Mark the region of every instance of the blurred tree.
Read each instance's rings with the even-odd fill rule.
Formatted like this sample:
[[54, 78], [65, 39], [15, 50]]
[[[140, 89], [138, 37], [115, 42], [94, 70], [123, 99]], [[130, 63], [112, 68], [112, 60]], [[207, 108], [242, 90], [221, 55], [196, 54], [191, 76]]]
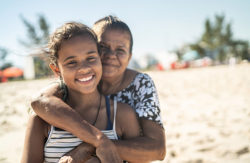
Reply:
[[40, 48], [46, 45], [48, 41], [49, 37], [49, 25], [47, 21], [43, 15], [38, 15], [38, 27], [32, 24], [28, 21], [21, 15], [20, 17], [27, 30], [27, 36], [28, 40], [27, 41], [19, 40], [21, 44], [27, 47], [33, 46], [31, 47], [36, 47]]
[[6, 68], [14, 66], [12, 64], [12, 63], [6, 61], [5, 59], [8, 54], [8, 50], [6, 48], [0, 47], [0, 70], [2, 70]]
[[146, 61], [146, 70], [149, 70], [155, 67], [156, 67], [156, 66], [158, 62], [158, 61], [154, 54], [148, 53], [148, 55], [147, 53], [145, 57]]
[[215, 21], [213, 22], [207, 18], [205, 22], [205, 28], [204, 32], [201, 37], [196, 43], [192, 44], [190, 44], [190, 49], [195, 50], [199, 53], [200, 57], [208, 56], [215, 60], [220, 62], [221, 63], [225, 62], [226, 61], [231, 57], [235, 57], [238, 59], [250, 59], [250, 55], [248, 50], [249, 48], [248, 44], [249, 45], [247, 41], [238, 40], [234, 40], [233, 37], [233, 33], [231, 29], [231, 23], [226, 23], [225, 21], [225, 17], [222, 13], [222, 15], [215, 15]]
[[239, 58], [243, 60], [247, 60], [250, 61], [250, 49], [249, 42], [247, 41], [239, 40], [235, 40], [233, 41], [232, 42], [232, 46], [231, 51], [233, 52], [234, 56], [234, 57]]
[[47, 76], [51, 74], [52, 74], [48, 66], [49, 62], [47, 55], [44, 50], [48, 42], [49, 36], [49, 25], [46, 19], [42, 14], [38, 15], [38, 25], [35, 24], [35, 25], [31, 23], [22, 16], [20, 16], [21, 19], [27, 30], [27, 39], [26, 41], [22, 40], [19, 40], [20, 43], [27, 48], [32, 49], [37, 49], [35, 50], [39, 52], [34, 53], [36, 54], [31, 54], [34, 56], [34, 60], [35, 70], [36, 77], [40, 77]]
[[4, 60], [8, 53], [8, 51], [4, 48], [0, 47], [0, 59], [3, 60]]

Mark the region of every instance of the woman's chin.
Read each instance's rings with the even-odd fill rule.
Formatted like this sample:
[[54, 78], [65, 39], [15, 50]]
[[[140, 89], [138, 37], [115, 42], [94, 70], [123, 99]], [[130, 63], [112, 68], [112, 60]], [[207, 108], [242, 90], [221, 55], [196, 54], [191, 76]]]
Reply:
[[116, 73], [111, 71], [105, 71], [107, 72], [103, 72], [102, 77], [102, 79], [108, 78], [112, 78], [116, 76]]

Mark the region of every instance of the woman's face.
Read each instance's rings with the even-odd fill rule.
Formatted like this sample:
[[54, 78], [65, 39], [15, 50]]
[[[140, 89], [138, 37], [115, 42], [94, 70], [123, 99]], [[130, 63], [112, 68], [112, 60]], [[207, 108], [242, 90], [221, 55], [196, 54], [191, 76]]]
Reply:
[[130, 35], [125, 31], [113, 29], [112, 29], [105, 31], [102, 35], [100, 41], [100, 50], [103, 69], [103, 75], [102, 77], [105, 81], [105, 78], [111, 78], [118, 77], [122, 76], [126, 69], [128, 65], [129, 61], [131, 57], [130, 51]]
[[58, 59], [59, 75], [61, 75], [69, 90], [82, 93], [83, 94], [87, 94], [93, 92], [97, 87], [102, 75], [102, 67], [100, 58], [98, 52], [96, 43], [91, 37], [87, 35], [77, 36], [73, 38], [62, 43], [61, 47], [58, 53]]

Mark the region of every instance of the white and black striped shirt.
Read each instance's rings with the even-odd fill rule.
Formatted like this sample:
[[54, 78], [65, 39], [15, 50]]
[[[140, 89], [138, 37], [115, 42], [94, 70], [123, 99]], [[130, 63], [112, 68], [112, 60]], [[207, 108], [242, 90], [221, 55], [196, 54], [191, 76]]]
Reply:
[[[60, 158], [73, 149], [83, 142], [81, 140], [69, 132], [59, 129], [53, 126], [51, 126], [51, 128], [48, 139], [47, 140], [44, 147], [44, 162], [47, 163], [54, 163], [58, 162]], [[115, 128], [116, 128], [115, 123], [116, 112], [117, 108], [117, 103], [115, 98], [114, 100], [114, 118], [113, 125], [112, 129], [104, 130], [101, 131], [108, 137], [108, 138], [113, 140], [117, 140], [118, 138]], [[110, 109], [110, 107], [106, 105], [106, 109]], [[109, 116], [108, 119], [110, 119]]]

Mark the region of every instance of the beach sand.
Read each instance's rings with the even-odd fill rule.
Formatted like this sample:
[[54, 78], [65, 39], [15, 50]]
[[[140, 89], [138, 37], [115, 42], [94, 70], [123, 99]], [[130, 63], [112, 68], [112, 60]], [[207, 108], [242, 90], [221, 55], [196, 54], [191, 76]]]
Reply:
[[[220, 66], [170, 71], [161, 71], [147, 72], [154, 80], [159, 94], [161, 109], [161, 113], [166, 133], [167, 155], [163, 162], [168, 163], [250, 163], [250, 64], [242, 64], [233, 66]], [[39, 90], [50, 83], [51, 79], [24, 81], [4, 83], [0, 84], [0, 163], [9, 163], [20, 162], [26, 127], [28, 118], [29, 102], [31, 96]]]

